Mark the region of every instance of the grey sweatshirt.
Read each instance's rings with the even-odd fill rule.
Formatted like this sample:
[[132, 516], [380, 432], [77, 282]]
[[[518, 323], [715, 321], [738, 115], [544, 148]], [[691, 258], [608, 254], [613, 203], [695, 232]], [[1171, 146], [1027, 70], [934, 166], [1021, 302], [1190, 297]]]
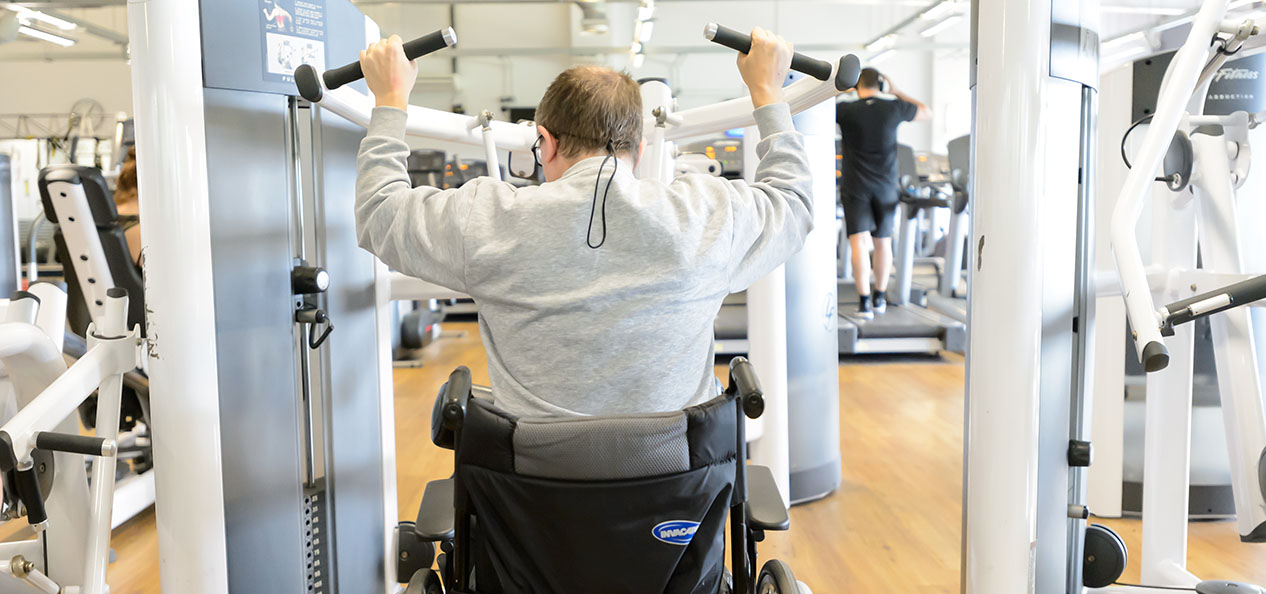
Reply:
[[[359, 243], [395, 270], [470, 295], [479, 306], [479, 327], [487, 355], [492, 390], [499, 406], [521, 416], [613, 414], [672, 411], [715, 397], [713, 321], [726, 295], [743, 290], [799, 251], [812, 226], [810, 171], [801, 135], [794, 131], [788, 105], [775, 103], [754, 112], [762, 138], [754, 185], [695, 173], [668, 183], [637, 179], [623, 161], [611, 184], [606, 205], [606, 243], [596, 250], [585, 244], [601, 157], [578, 161], [559, 180], [523, 188], [482, 177], [455, 189], [411, 188], [406, 168], [405, 112], [394, 108], [375, 108], [358, 159], [356, 220]], [[613, 168], [609, 162], [601, 175], [597, 208]], [[592, 240], [601, 241], [601, 212], [594, 215]]]

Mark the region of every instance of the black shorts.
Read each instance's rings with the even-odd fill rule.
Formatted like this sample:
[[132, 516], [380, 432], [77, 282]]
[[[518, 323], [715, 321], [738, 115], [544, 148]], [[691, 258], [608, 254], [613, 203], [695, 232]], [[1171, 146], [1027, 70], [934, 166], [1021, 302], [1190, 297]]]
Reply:
[[869, 231], [873, 237], [890, 238], [894, 235], [897, 212], [899, 204], [897, 189], [881, 190], [862, 188], [852, 188], [840, 187], [842, 203], [845, 215], [845, 226], [849, 236]]

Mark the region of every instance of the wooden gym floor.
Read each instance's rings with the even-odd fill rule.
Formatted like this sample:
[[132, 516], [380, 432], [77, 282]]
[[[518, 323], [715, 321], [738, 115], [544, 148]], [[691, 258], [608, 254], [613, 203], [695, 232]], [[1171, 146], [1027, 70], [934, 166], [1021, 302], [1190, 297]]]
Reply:
[[[922, 594], [959, 592], [961, 521], [960, 516], [964, 369], [961, 356], [938, 358], [872, 358], [842, 361], [840, 369], [841, 425], [844, 483], [839, 492], [823, 500], [793, 508], [790, 533], [774, 533], [759, 547], [762, 558], [778, 557], [788, 561], [796, 574], [819, 594], [892, 592]], [[423, 367], [395, 371], [395, 404], [400, 518], [413, 518], [427, 480], [450, 475], [452, 455], [429, 444], [430, 411], [437, 389], [455, 365], [469, 365], [477, 383], [487, 383], [487, 367], [474, 323], [445, 324], [446, 336], [422, 352]], [[1189, 567], [1200, 576], [1266, 582], [1266, 545], [1239, 544], [1232, 521], [1191, 523]], [[108, 572], [114, 594], [159, 593], [158, 546], [152, 509], [117, 529], [112, 544], [118, 558]], [[1140, 524], [1135, 519], [1105, 522], [1122, 534], [1133, 555], [1125, 580], [1137, 580]]]

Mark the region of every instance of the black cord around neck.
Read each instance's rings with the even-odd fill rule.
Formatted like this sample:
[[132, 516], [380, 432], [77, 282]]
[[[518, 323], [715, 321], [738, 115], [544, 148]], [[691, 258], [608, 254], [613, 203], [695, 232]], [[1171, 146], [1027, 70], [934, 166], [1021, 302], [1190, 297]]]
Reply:
[[[607, 237], [606, 208], [607, 198], [611, 184], [618, 170], [619, 159], [616, 155], [613, 141], [608, 141], [606, 147], [608, 153], [601, 164], [596, 178], [586, 239], [587, 246], [592, 249], [598, 249], [604, 245]], [[614, 159], [613, 171], [603, 192], [601, 211], [601, 220], [602, 232], [601, 241], [594, 245], [592, 238], [593, 223], [596, 211], [598, 210], [597, 201], [598, 188], [601, 182], [601, 176], [607, 162]]]

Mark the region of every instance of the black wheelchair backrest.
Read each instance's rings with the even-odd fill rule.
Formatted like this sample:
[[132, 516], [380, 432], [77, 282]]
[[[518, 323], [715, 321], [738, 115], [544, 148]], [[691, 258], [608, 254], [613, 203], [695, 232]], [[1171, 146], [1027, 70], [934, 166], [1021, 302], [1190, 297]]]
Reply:
[[479, 592], [655, 592], [688, 593], [717, 592], [724, 575], [725, 521], [731, 508], [744, 502], [740, 399], [722, 396], [708, 403], [676, 412], [606, 417], [562, 418], [520, 418], [501, 410], [486, 399], [470, 398], [457, 439], [455, 504], [459, 517], [466, 512], [474, 519], [473, 559]]

